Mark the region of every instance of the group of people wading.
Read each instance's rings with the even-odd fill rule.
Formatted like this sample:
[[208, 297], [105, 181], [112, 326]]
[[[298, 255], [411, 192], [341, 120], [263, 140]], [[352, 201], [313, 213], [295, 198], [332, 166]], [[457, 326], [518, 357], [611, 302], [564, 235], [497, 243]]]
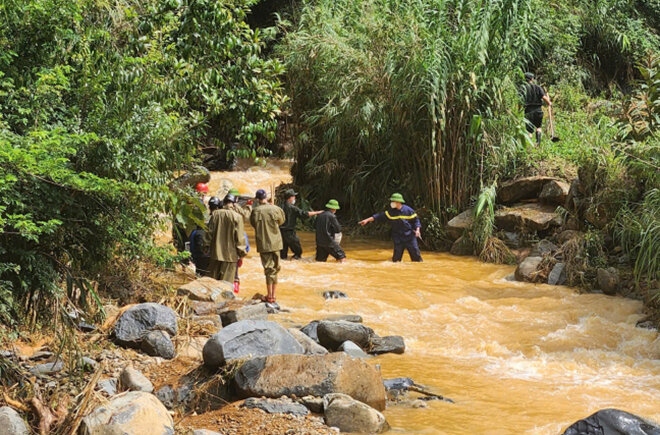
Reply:
[[[244, 226], [248, 221], [254, 229], [257, 248], [264, 271], [267, 293], [261, 300], [272, 304], [276, 303], [277, 276], [280, 269], [280, 260], [288, 260], [288, 250], [292, 252], [292, 260], [301, 259], [303, 250], [295, 229], [298, 220], [315, 216], [316, 252], [315, 261], [325, 262], [330, 255], [338, 262], [344, 262], [347, 256], [341, 246], [341, 227], [335, 214], [341, 208], [337, 200], [330, 199], [322, 211], [304, 211], [295, 205], [297, 192], [291, 189], [285, 190], [282, 207], [273, 204], [272, 199], [264, 189], [257, 190], [253, 199], [249, 199], [244, 205], [238, 203], [239, 191], [231, 188], [222, 200], [215, 196], [208, 199], [209, 217], [206, 230], [199, 227], [192, 232], [189, 239], [191, 256], [198, 276], [208, 276], [218, 280], [233, 282], [234, 292], [239, 293], [240, 283], [238, 271], [242, 264], [242, 260], [251, 249]], [[387, 222], [391, 224], [394, 247], [392, 262], [402, 261], [403, 251], [407, 250], [412, 261], [421, 263], [422, 259], [417, 239], [421, 237], [420, 221], [416, 213], [405, 201], [401, 193], [393, 193], [390, 198], [390, 208], [358, 222], [363, 226], [371, 222]], [[195, 188], [202, 197], [208, 192], [208, 186], [200, 182]]]

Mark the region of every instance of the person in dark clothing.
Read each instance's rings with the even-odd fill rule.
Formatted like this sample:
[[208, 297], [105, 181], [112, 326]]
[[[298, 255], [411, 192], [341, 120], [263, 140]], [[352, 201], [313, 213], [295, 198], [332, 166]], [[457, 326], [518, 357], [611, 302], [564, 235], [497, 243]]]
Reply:
[[283, 209], [286, 221], [280, 227], [283, 243], [283, 247], [280, 253], [280, 259], [287, 259], [289, 248], [292, 252], [294, 261], [300, 259], [302, 255], [302, 247], [299, 238], [296, 233], [296, 227], [298, 218], [306, 218], [318, 215], [323, 211], [312, 211], [306, 212], [295, 206], [296, 198], [297, 193], [292, 189], [287, 189], [284, 193], [284, 203], [281, 208]]
[[[208, 276], [209, 272], [209, 261], [210, 257], [208, 253], [204, 252], [203, 246], [203, 242], [205, 231], [202, 227], [197, 226], [190, 236], [190, 249], [192, 261], [195, 266], [196, 275], [200, 277], [203, 276]], [[222, 206], [220, 199], [216, 197], [211, 197], [208, 203], [210, 214], [212, 214], [214, 210], [218, 209]]]
[[542, 106], [544, 101], [548, 106], [552, 106], [550, 98], [542, 87], [535, 83], [534, 78], [534, 74], [527, 72], [525, 76], [526, 83], [521, 88], [520, 92], [525, 108], [525, 119], [527, 131], [532, 135], [535, 133], [537, 146], [540, 144], [542, 127], [543, 113]]
[[341, 227], [335, 215], [337, 209], [341, 209], [337, 201], [331, 198], [325, 206], [326, 210], [322, 211], [316, 219], [316, 261], [325, 262], [330, 254], [339, 262], [343, 262], [347, 257], [337, 241], [337, 237], [341, 232]]
[[402, 195], [399, 193], [394, 193], [390, 198], [390, 208], [388, 211], [376, 213], [370, 217], [360, 221], [359, 224], [363, 226], [373, 221], [383, 222], [387, 221], [391, 224], [394, 247], [392, 262], [401, 262], [404, 249], [408, 251], [412, 262], [422, 262], [421, 253], [417, 242], [417, 238], [421, 237], [421, 225], [416, 213], [412, 208], [406, 205]]

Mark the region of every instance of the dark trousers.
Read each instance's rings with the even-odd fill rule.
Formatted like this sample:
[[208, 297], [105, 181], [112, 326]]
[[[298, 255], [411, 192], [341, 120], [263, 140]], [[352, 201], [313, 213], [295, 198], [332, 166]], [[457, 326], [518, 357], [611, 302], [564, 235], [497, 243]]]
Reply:
[[417, 238], [413, 236], [413, 237], [404, 240], [394, 239], [394, 248], [392, 260], [394, 262], [401, 262], [404, 250], [405, 248], [410, 255], [411, 261], [416, 262], [422, 262], [421, 252], [418, 245]]
[[283, 243], [283, 247], [280, 253], [280, 259], [287, 259], [289, 248], [292, 251], [294, 258], [300, 258], [302, 255], [302, 249], [301, 245], [300, 240], [295, 231], [290, 231], [286, 230], [281, 232]]
[[326, 247], [318, 246], [317, 244], [316, 251], [316, 255], [315, 260], [322, 262], [326, 262], [329, 255], [333, 256], [335, 259], [340, 260], [346, 258], [345, 252], [342, 249], [337, 243], [334, 243], [330, 246]]

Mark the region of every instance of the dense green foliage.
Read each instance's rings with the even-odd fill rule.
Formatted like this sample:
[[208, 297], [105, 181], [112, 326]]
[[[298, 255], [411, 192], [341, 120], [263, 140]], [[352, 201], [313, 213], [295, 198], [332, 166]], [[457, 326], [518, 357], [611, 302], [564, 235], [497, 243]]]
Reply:
[[79, 288], [89, 289], [88, 277], [102, 281], [114, 259], [129, 259], [147, 255], [163, 259], [162, 252], [152, 249], [152, 235], [164, 211], [182, 212], [176, 205], [186, 201], [186, 191], [171, 192], [166, 186], [176, 171], [186, 168], [194, 159], [197, 150], [210, 144], [248, 156], [263, 153], [265, 144], [274, 137], [277, 113], [284, 99], [278, 77], [283, 69], [278, 61], [264, 59], [259, 52], [269, 36], [250, 29], [244, 21], [252, 1], [119, 1], [111, 3], [93, 0], [10, 0], [0, 3], [0, 168], [0, 317], [8, 323], [17, 307], [45, 313], [65, 276]]

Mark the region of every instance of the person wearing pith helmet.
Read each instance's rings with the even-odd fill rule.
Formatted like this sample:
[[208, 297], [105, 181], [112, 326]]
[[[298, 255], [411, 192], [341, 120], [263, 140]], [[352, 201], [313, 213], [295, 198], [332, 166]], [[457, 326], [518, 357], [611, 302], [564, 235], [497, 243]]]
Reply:
[[316, 219], [316, 261], [325, 262], [330, 254], [339, 262], [343, 262], [346, 258], [346, 254], [339, 245], [336, 237], [341, 234], [341, 227], [335, 214], [340, 208], [338, 201], [333, 198], [326, 203], [325, 208]]
[[369, 217], [358, 222], [362, 226], [375, 221], [382, 222], [389, 222], [391, 226], [394, 246], [392, 261], [397, 262], [401, 261], [404, 249], [408, 251], [412, 262], [421, 262], [422, 258], [418, 243], [416, 238], [421, 238], [421, 225], [415, 210], [406, 204], [402, 194], [398, 193], [393, 193], [390, 198], [390, 206], [389, 210], [377, 213]]
[[323, 211], [304, 211], [295, 205], [297, 192], [292, 189], [286, 189], [283, 196], [284, 202], [281, 207], [285, 215], [285, 222], [280, 226], [280, 230], [283, 241], [283, 247], [279, 254], [281, 259], [287, 259], [289, 249], [292, 251], [294, 260], [300, 260], [303, 251], [300, 240], [296, 233], [297, 220], [321, 214]]

